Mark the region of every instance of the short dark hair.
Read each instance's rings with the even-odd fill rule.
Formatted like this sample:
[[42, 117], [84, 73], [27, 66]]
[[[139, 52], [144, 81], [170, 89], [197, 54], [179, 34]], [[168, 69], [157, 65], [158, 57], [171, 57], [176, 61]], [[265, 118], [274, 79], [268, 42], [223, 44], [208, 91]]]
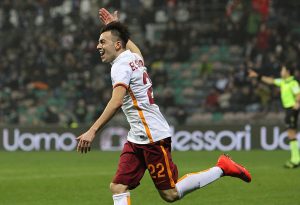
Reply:
[[295, 71], [294, 67], [289, 63], [283, 63], [282, 65], [281, 63], [281, 68], [284, 67], [285, 67], [287, 71], [288, 71], [290, 75], [293, 75]]
[[130, 34], [126, 26], [125, 26], [119, 22], [112, 22], [104, 26], [101, 30], [100, 34], [101, 34], [107, 31], [111, 31], [112, 35], [117, 37], [119, 41], [120, 39], [122, 43], [122, 45], [125, 48], [128, 41], [130, 37]]

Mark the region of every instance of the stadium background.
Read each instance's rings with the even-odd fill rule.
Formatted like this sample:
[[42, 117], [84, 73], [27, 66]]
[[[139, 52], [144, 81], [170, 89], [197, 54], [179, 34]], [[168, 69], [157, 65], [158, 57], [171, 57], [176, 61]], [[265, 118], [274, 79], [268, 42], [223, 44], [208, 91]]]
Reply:
[[[82, 0], [2, 0], [0, 4], [0, 115], [0, 183], [0, 204], [98, 204], [100, 199], [105, 204], [110, 204], [110, 194], [106, 188], [114, 172], [119, 152], [92, 152], [88, 158], [78, 157], [71, 153], [53, 151], [74, 151], [76, 144], [74, 138], [86, 129], [100, 114], [111, 95], [110, 66], [100, 62], [99, 54], [96, 48], [101, 26], [98, 17], [98, 9], [103, 6], [111, 11], [118, 9], [121, 13], [121, 20], [127, 24], [132, 34], [132, 38], [142, 50], [154, 87], [155, 100], [171, 125], [175, 136], [175, 149], [188, 152], [175, 152], [177, 163], [183, 167], [182, 172], [208, 168], [222, 150], [229, 152], [236, 158], [249, 166], [256, 180], [252, 186], [242, 186], [246, 193], [241, 193], [239, 184], [227, 181], [202, 192], [204, 197], [193, 195], [183, 202], [177, 204], [194, 204], [194, 200], [209, 204], [220, 204], [218, 200], [226, 198], [221, 204], [296, 204], [300, 201], [295, 188], [300, 186], [298, 172], [285, 172], [280, 166], [288, 156], [288, 152], [281, 151], [288, 149], [283, 122], [284, 113], [281, 107], [279, 89], [247, 78], [247, 68], [252, 67], [267, 75], [278, 77], [280, 62], [287, 62], [296, 69], [295, 78], [300, 79], [299, 65], [300, 61], [300, 3], [296, 0], [250, 0], [244, 1], [230, 0]], [[120, 150], [128, 128], [124, 115], [119, 112], [95, 141], [93, 150]], [[86, 181], [81, 179], [82, 172], [93, 172], [98, 174], [84, 175], [91, 186], [83, 196], [94, 198], [87, 200], [71, 194], [66, 190], [80, 195], [71, 180], [77, 180], [83, 190]], [[148, 194], [157, 199], [157, 204], [161, 203], [150, 181], [146, 178], [144, 189], [153, 188]], [[136, 195], [141, 195], [136, 204], [147, 204], [143, 198], [143, 192], [138, 190]], [[238, 192], [239, 196], [226, 196], [228, 189]], [[99, 196], [95, 190], [99, 189], [99, 183], [104, 194]], [[284, 177], [297, 180], [282, 181]], [[271, 152], [261, 151], [256, 149], [275, 150]], [[93, 165], [97, 161], [106, 165]], [[273, 170], [272, 178], [267, 170]], [[220, 199], [213, 197], [216, 191]], [[103, 183], [94, 179], [103, 178]], [[56, 193], [47, 196], [44, 192]], [[41, 151], [39, 152], [17, 152], [19, 151]], [[203, 160], [197, 160], [199, 154]], [[85, 167], [78, 168], [78, 163]], [[190, 159], [187, 163], [185, 156]], [[243, 203], [236, 200], [243, 199]], [[251, 198], [247, 193], [252, 193]]]
[[[142, 1], [138, 0], [116, 1], [79, 0], [1, 1], [0, 6], [1, 51], [0, 62], [1, 75], [0, 80], [0, 122], [2, 137], [6, 128], [13, 130], [9, 134], [11, 139], [15, 129], [20, 129], [24, 133], [38, 134], [36, 129], [51, 127], [53, 131], [66, 128], [64, 132], [70, 131], [75, 135], [81, 132], [95, 120], [103, 110], [111, 95], [110, 66], [100, 62], [99, 53], [95, 48], [101, 26], [98, 16], [98, 8], [105, 7], [112, 11], [121, 10], [121, 20], [127, 24], [132, 34], [132, 38], [141, 48], [153, 82], [155, 99], [161, 110], [175, 130], [194, 130], [197, 126], [203, 130], [213, 127], [218, 130], [225, 126], [234, 133], [236, 124], [242, 127], [250, 124], [260, 130], [251, 134], [257, 136], [253, 141], [260, 140], [262, 134], [261, 127], [269, 126], [268, 135], [278, 129], [283, 132], [283, 113], [280, 101], [280, 94], [278, 89], [247, 78], [247, 68], [251, 67], [267, 75], [278, 76], [280, 63], [286, 62], [297, 69], [299, 65], [300, 39], [299, 11], [299, 3], [295, 0], [283, 1], [256, 0], [248, 1], [217, 1], [193, 0], [189, 1], [163, 0]], [[109, 125], [128, 127], [123, 113], [119, 112]], [[33, 139], [27, 137], [23, 140], [30, 144]], [[296, 69], [296, 78], [300, 78], [300, 72]]]
[[[266, 74], [275, 76], [278, 72], [278, 64], [284, 61], [291, 62], [293, 67], [299, 66], [299, 13], [297, 9], [300, 4], [296, 1], [244, 1], [230, 11], [229, 1], [207, 1], [203, 0], [193, 1], [159, 0], [141, 1], [137, 0], [117, 1], [75, 0], [5, 1], [0, 2], [1, 14], [0, 26], [1, 30], [1, 74], [0, 79], [1, 93], [0, 123], [28, 126], [40, 126], [52, 124], [68, 125], [74, 122], [81, 124], [90, 124], [100, 114], [111, 95], [110, 71], [109, 66], [100, 62], [99, 52], [95, 49], [99, 35], [100, 24], [97, 14], [98, 8], [104, 6], [111, 10], [117, 9], [121, 11], [121, 19], [128, 25], [134, 40], [141, 47], [154, 85], [156, 102], [171, 124], [189, 125], [201, 122], [238, 121], [250, 122], [259, 120], [268, 121], [282, 121], [282, 115], [278, 90], [250, 80], [246, 78], [246, 69], [249, 64]], [[122, 118], [122, 112], [115, 119]], [[297, 69], [296, 75], [298, 79], [300, 74]]]

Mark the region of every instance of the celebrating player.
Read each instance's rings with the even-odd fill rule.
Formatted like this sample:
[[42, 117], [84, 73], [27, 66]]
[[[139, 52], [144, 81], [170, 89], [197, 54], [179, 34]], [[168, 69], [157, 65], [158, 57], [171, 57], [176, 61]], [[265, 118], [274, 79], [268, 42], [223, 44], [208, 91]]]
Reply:
[[298, 142], [296, 137], [297, 131], [298, 116], [300, 104], [300, 90], [299, 83], [294, 79], [293, 74], [293, 69], [284, 65], [283, 65], [280, 72], [281, 78], [275, 79], [271, 77], [263, 76], [252, 70], [249, 71], [249, 77], [256, 78], [267, 84], [274, 85], [280, 87], [282, 104], [286, 112], [285, 121], [287, 126], [287, 130], [291, 152], [291, 156], [290, 160], [285, 163], [284, 167], [289, 168], [297, 168], [300, 164], [300, 158], [299, 153]]
[[152, 90], [152, 83], [147, 72], [142, 55], [139, 49], [129, 38], [129, 34], [126, 28], [118, 20], [118, 16], [116, 12], [112, 15], [105, 9], [99, 9], [100, 20], [105, 24], [100, 33], [99, 43], [96, 48], [99, 50], [102, 62], [110, 63], [112, 65], [111, 70], [112, 88], [113, 86], [112, 96], [105, 109], [100, 116], [87, 132], [78, 137], [78, 142], [77, 151], [84, 153], [90, 152], [90, 147], [97, 131], [101, 129], [113, 116], [121, 106], [131, 127], [127, 137], [127, 141], [124, 146], [120, 158], [117, 171], [110, 186], [113, 196], [114, 205], [130, 205], [130, 195], [129, 190], [136, 188], [139, 183], [147, 169], [162, 199], [168, 202], [173, 202], [182, 198], [187, 194], [208, 184], [218, 179], [223, 176], [229, 176], [239, 178], [246, 182], [250, 182], [251, 178], [250, 173], [242, 166], [234, 162], [226, 155], [221, 155], [218, 160], [215, 166], [204, 171], [187, 174], [178, 180], [178, 174], [177, 167], [172, 160], [171, 151], [171, 132], [168, 124], [155, 103]]

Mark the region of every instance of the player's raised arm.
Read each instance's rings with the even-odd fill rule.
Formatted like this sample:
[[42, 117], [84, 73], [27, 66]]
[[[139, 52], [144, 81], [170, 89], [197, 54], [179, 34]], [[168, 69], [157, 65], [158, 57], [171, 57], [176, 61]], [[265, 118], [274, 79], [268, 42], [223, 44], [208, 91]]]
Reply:
[[134, 42], [133, 42], [129, 39], [126, 45], [126, 49], [128, 49], [132, 52], [138, 54], [143, 60], [143, 58], [142, 54], [140, 50]]
[[260, 74], [259, 74], [255, 71], [251, 69], [248, 72], [248, 77], [252, 78], [256, 78], [267, 84], [273, 85], [274, 83], [274, 78], [266, 76], [264, 76]]
[[[99, 17], [101, 21], [104, 25], [106, 25], [110, 23], [115, 21], [119, 21], [119, 16], [118, 11], [114, 11], [114, 13], [112, 14], [104, 8], [101, 8], [99, 11]], [[130, 50], [132, 52], [137, 54], [142, 58], [143, 58], [142, 54], [140, 50], [136, 44], [129, 39], [126, 45], [126, 49]]]
[[119, 21], [119, 18], [118, 11], [114, 11], [114, 13], [112, 14], [105, 9], [106, 8], [103, 8], [99, 9], [99, 17], [101, 21], [104, 25], [106, 25], [110, 23], [115, 21]]

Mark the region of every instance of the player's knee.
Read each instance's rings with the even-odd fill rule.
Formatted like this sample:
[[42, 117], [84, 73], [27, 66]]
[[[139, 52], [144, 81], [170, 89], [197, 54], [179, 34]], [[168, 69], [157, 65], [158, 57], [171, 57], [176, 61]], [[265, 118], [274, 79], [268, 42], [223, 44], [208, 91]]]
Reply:
[[110, 183], [110, 189], [113, 194], [119, 194], [127, 192], [128, 188], [128, 186], [122, 184]]
[[161, 190], [159, 191], [161, 198], [167, 202], [171, 203], [177, 201], [179, 198], [178, 194], [176, 190], [177, 189], [171, 189], [169, 190]]

